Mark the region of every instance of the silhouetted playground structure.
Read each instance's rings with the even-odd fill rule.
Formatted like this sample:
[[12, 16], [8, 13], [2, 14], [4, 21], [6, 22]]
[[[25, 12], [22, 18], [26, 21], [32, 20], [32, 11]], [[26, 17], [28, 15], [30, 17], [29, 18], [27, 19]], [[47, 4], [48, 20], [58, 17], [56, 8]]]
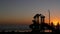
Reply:
[[55, 27], [52, 26], [54, 25], [50, 25], [46, 23], [45, 22], [45, 16], [41, 14], [36, 14], [33, 18], [35, 19], [31, 21], [34, 23], [29, 26], [32, 30], [31, 32], [42, 32], [40, 31], [44, 32], [45, 29], [51, 30], [53, 32], [60, 32], [59, 28], [59, 24], [56, 29]]

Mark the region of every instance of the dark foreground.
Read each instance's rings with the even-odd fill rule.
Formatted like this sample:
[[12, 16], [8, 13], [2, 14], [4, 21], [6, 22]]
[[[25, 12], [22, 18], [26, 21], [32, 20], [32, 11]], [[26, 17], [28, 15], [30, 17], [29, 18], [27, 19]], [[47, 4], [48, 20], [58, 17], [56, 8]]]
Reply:
[[0, 32], [0, 34], [60, 34], [59, 32], [54, 32], [56, 33], [52, 32]]

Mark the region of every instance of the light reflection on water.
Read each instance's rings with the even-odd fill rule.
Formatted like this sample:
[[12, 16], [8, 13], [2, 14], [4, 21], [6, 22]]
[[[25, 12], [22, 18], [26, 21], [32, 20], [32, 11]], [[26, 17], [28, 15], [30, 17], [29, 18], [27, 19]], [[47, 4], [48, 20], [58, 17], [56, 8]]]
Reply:
[[50, 30], [44, 30], [44, 32], [53, 32]]

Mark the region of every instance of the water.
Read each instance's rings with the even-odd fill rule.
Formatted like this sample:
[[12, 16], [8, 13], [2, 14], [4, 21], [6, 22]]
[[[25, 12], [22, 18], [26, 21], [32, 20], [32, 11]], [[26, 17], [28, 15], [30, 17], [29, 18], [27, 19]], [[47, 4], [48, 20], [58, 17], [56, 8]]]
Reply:
[[[33, 30], [13, 30], [15, 32], [31, 32]], [[5, 30], [4, 32], [12, 32], [12, 30]], [[50, 30], [44, 30], [44, 32], [53, 32]], [[0, 32], [2, 32], [1, 30]], [[42, 32], [41, 30], [40, 32]]]
[[[0, 26], [0, 32], [4, 31], [5, 32], [13, 32], [11, 31], [18, 32], [31, 32], [32, 31], [29, 27], [29, 25], [7, 25], [9, 26], [5, 25], [4, 26]], [[44, 30], [44, 32], [53, 32], [50, 30]]]
[[[11, 31], [18, 32], [31, 32], [31, 30], [6, 30], [3, 32], [13, 32]], [[2, 32], [1, 30], [0, 32]]]
[[28, 25], [14, 25], [10, 26], [0, 26], [0, 30], [29, 30], [30, 29]]
[[13, 32], [11, 31], [18, 32], [28, 32], [29, 31], [30, 33], [31, 29], [30, 30], [29, 25], [1, 25], [0, 28], [0, 32], [4, 31], [7, 32]]

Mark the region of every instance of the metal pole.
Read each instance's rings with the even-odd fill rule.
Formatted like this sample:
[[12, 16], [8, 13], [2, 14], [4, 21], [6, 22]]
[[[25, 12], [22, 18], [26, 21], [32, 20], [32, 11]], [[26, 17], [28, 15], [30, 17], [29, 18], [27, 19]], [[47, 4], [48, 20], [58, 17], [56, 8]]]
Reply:
[[49, 14], [49, 25], [50, 23], [50, 10], [48, 10]]

